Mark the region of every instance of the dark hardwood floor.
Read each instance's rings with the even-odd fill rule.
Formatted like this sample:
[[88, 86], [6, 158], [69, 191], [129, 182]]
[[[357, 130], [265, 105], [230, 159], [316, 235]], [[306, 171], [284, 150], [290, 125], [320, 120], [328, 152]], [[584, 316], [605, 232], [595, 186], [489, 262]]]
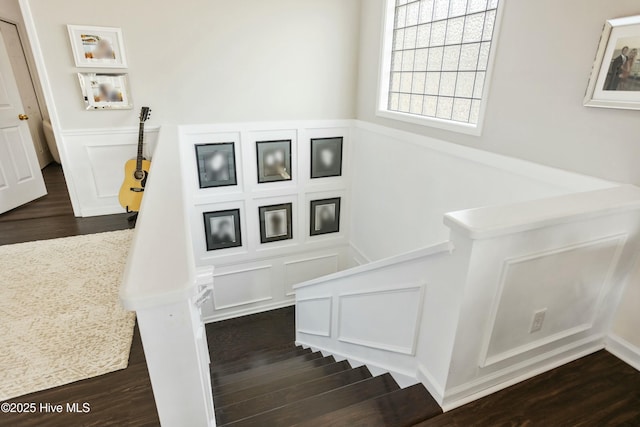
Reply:
[[[640, 373], [605, 351], [600, 351], [586, 357], [424, 422], [419, 426], [539, 426], [543, 427], [568, 426], [640, 426]], [[139, 333], [136, 326], [128, 367], [123, 370], [13, 399], [9, 401], [59, 404], [88, 402], [92, 411], [87, 413], [69, 414], [36, 413], [16, 414], [0, 413], [0, 426], [155, 426], [159, 424]], [[294, 307], [282, 309], [206, 325], [212, 364], [212, 376], [235, 375], [248, 367], [261, 369], [264, 375], [272, 375], [265, 366], [273, 362], [280, 363], [292, 356], [305, 357], [310, 351], [296, 349], [292, 343], [294, 339]], [[41, 199], [26, 206], [0, 216], [0, 244], [5, 244], [127, 228], [126, 215], [78, 219], [73, 217], [70, 204], [61, 203], [57, 193], [50, 190], [50, 200]], [[362, 369], [348, 373], [347, 362], [335, 362], [296, 372], [295, 379], [319, 390], [330, 385], [366, 378], [368, 374]], [[420, 392], [416, 389], [403, 394], [392, 394], [390, 399], [373, 398], [338, 410], [348, 420], [350, 415], [384, 407], [405, 414], [416, 409], [406, 405], [406, 397]], [[222, 396], [221, 402], [243, 394], [252, 401], [229, 406], [225, 416], [242, 418], [243, 406], [260, 407], [267, 391], [253, 386], [250, 396], [247, 389], [235, 391]], [[273, 394], [274, 398], [287, 400], [290, 395], [302, 396], [306, 393], [301, 386], [293, 386]], [[308, 425], [327, 426], [336, 424], [326, 416], [307, 421]], [[45, 171], [48, 180], [60, 182], [61, 173], [52, 169]], [[350, 420], [348, 425], [380, 425], [356, 418]], [[34, 207], [36, 203], [46, 207], [45, 211], [55, 215], [48, 216]], [[223, 380], [217, 387], [226, 387]]]
[[43, 174], [48, 193], [46, 196], [10, 211], [0, 215], [0, 245], [17, 243], [36, 240], [41, 240], [125, 229], [129, 227], [127, 219], [128, 214], [109, 215], [83, 218], [74, 217], [73, 212], [61, 166], [56, 164], [51, 164], [43, 169]]

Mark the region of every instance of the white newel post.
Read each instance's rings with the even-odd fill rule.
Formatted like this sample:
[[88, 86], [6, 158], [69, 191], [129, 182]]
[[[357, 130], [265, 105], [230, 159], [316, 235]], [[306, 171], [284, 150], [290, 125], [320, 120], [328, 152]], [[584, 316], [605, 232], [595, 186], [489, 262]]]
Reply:
[[179, 298], [174, 302], [143, 308], [136, 311], [146, 359], [160, 421], [163, 426], [215, 426], [215, 420], [209, 366], [209, 355], [205, 327], [201, 318], [200, 305], [211, 294], [212, 270], [198, 273], [197, 291], [191, 298]]

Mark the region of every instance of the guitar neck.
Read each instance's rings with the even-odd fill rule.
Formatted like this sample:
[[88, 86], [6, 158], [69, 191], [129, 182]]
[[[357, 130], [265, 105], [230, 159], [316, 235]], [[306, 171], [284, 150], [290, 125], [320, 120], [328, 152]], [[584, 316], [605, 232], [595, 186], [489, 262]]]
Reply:
[[141, 121], [139, 125], [138, 146], [136, 164], [136, 168], [137, 172], [142, 170], [143, 150], [144, 128], [144, 122]]

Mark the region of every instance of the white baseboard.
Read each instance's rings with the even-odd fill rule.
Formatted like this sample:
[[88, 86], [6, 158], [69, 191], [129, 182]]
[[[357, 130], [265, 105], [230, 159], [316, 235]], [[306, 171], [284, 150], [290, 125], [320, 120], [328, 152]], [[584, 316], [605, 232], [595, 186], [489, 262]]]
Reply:
[[357, 367], [366, 365], [370, 372], [375, 376], [387, 373], [391, 375], [401, 388], [409, 387], [420, 382], [415, 375], [409, 372], [403, 372], [395, 370], [387, 366], [384, 366], [364, 359], [348, 357], [342, 353], [317, 347], [317, 346], [306, 343], [303, 341], [296, 340], [295, 344], [303, 347], [312, 349], [314, 351], [320, 351], [325, 356], [333, 356], [338, 361], [346, 360], [350, 363], [352, 367]]
[[606, 339], [606, 344], [605, 349], [612, 354], [634, 368], [640, 371], [640, 348], [634, 345], [622, 338], [614, 334], [609, 334]]
[[295, 306], [295, 300], [291, 299], [292, 300], [281, 301], [276, 303], [238, 310], [217, 315], [203, 316], [203, 323], [211, 323], [249, 315], [256, 314], [290, 306]]
[[442, 408], [446, 412], [489, 395], [518, 383], [586, 356], [604, 348], [603, 336], [597, 335], [572, 343], [530, 359], [457, 386], [448, 389], [441, 404]]

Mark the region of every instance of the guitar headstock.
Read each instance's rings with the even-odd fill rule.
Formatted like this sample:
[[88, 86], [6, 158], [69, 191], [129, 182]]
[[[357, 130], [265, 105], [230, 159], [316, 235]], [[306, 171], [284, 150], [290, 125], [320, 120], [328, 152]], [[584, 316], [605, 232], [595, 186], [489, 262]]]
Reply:
[[140, 113], [139, 120], [140, 118], [140, 123], [144, 123], [146, 121], [150, 118], [151, 110], [149, 107], [142, 107]]

